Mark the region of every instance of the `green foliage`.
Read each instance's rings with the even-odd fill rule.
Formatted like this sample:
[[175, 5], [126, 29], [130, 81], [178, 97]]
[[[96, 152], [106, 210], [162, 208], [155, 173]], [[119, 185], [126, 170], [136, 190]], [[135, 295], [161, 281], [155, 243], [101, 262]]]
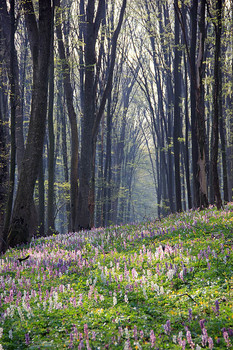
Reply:
[[[1, 343], [4, 349], [42, 349], [81, 348], [81, 344], [92, 349], [125, 349], [130, 346], [134, 349], [181, 349], [185, 340], [187, 349], [191, 348], [191, 340], [197, 349], [207, 347], [213, 341], [214, 349], [225, 349], [232, 347], [232, 292], [233, 202], [220, 211], [213, 208], [200, 212], [194, 211], [172, 215], [161, 221], [149, 222], [137, 225], [127, 225], [63, 235], [57, 235], [33, 240], [30, 245], [10, 250], [2, 257], [0, 266], [1, 323]], [[20, 263], [17, 258], [31, 256]]]

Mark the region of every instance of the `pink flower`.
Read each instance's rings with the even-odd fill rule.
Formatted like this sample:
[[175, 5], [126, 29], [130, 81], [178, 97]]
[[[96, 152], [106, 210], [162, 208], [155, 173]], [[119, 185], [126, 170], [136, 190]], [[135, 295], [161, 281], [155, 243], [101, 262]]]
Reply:
[[212, 350], [214, 345], [213, 342], [213, 340], [210, 336], [208, 339], [209, 349]]

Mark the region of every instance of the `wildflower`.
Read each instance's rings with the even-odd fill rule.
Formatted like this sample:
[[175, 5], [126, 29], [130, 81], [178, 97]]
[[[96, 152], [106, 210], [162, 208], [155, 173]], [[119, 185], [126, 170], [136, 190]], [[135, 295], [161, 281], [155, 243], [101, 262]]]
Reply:
[[71, 331], [70, 335], [70, 339], [69, 348], [72, 349], [74, 344], [73, 343], [74, 337], [73, 339], [73, 334]]
[[0, 328], [0, 338], [2, 338], [3, 332], [3, 328]]
[[26, 333], [25, 336], [25, 344], [28, 345], [30, 344], [30, 338], [28, 333]]
[[134, 338], [136, 342], [138, 338], [137, 337], [137, 328], [135, 324], [134, 328], [133, 332], [134, 330]]
[[115, 306], [117, 304], [117, 300], [116, 293], [114, 290], [113, 297], [113, 305]]
[[151, 330], [150, 335], [151, 346], [152, 348], [155, 347], [155, 342], [156, 338], [154, 334], [154, 332], [155, 331]]
[[194, 349], [194, 345], [195, 345], [192, 340], [190, 331], [187, 331], [186, 334], [187, 341], [191, 348], [192, 349]]
[[231, 344], [228, 333], [226, 330], [224, 333], [223, 331], [223, 336], [225, 341], [227, 345], [227, 348], [230, 348], [231, 346]]
[[168, 320], [165, 325], [163, 325], [164, 330], [167, 335], [169, 335], [171, 333], [171, 329], [170, 320]]
[[202, 346], [205, 347], [207, 343], [208, 339], [207, 331], [204, 327], [202, 330], [203, 335], [202, 333]]
[[215, 302], [215, 311], [218, 316], [219, 314], [219, 302], [217, 299]]
[[128, 299], [127, 294], [125, 294], [124, 299], [125, 302], [128, 303]]
[[189, 312], [189, 321], [190, 323], [193, 317], [192, 313], [192, 309], [190, 307]]
[[213, 341], [213, 340], [210, 336], [208, 339], [209, 349], [212, 350], [213, 348], [213, 344], [214, 346]]
[[12, 341], [13, 337], [13, 333], [12, 328], [9, 332], [9, 337]]
[[88, 325], [86, 324], [84, 324], [84, 330], [85, 338], [88, 339], [89, 339], [88, 334]]

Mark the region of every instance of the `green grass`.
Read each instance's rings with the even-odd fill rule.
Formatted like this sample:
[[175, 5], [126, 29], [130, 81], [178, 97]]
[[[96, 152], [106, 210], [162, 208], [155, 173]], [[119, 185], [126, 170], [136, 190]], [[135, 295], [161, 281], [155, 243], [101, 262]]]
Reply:
[[[229, 203], [221, 212], [213, 208], [203, 211], [193, 211], [169, 216], [161, 221], [149, 222], [136, 225], [127, 225], [32, 240], [30, 245], [9, 250], [0, 260], [0, 339], [3, 349], [61, 349], [65, 348], [82, 349], [221, 349], [232, 348], [233, 340], [233, 203]], [[29, 259], [20, 263], [17, 259], [29, 255]]]

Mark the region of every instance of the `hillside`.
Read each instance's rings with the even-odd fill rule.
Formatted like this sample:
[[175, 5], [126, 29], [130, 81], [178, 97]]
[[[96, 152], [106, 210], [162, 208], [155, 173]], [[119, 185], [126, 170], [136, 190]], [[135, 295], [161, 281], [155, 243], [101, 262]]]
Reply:
[[[170, 216], [160, 221], [101, 229], [32, 240], [31, 245], [10, 250], [0, 259], [0, 312], [1, 316], [0, 341], [4, 350], [27, 349], [164, 349], [231, 349], [233, 342], [233, 203], [229, 203], [221, 212], [213, 208], [204, 211], [191, 211]], [[17, 260], [27, 256], [27, 260]]]

